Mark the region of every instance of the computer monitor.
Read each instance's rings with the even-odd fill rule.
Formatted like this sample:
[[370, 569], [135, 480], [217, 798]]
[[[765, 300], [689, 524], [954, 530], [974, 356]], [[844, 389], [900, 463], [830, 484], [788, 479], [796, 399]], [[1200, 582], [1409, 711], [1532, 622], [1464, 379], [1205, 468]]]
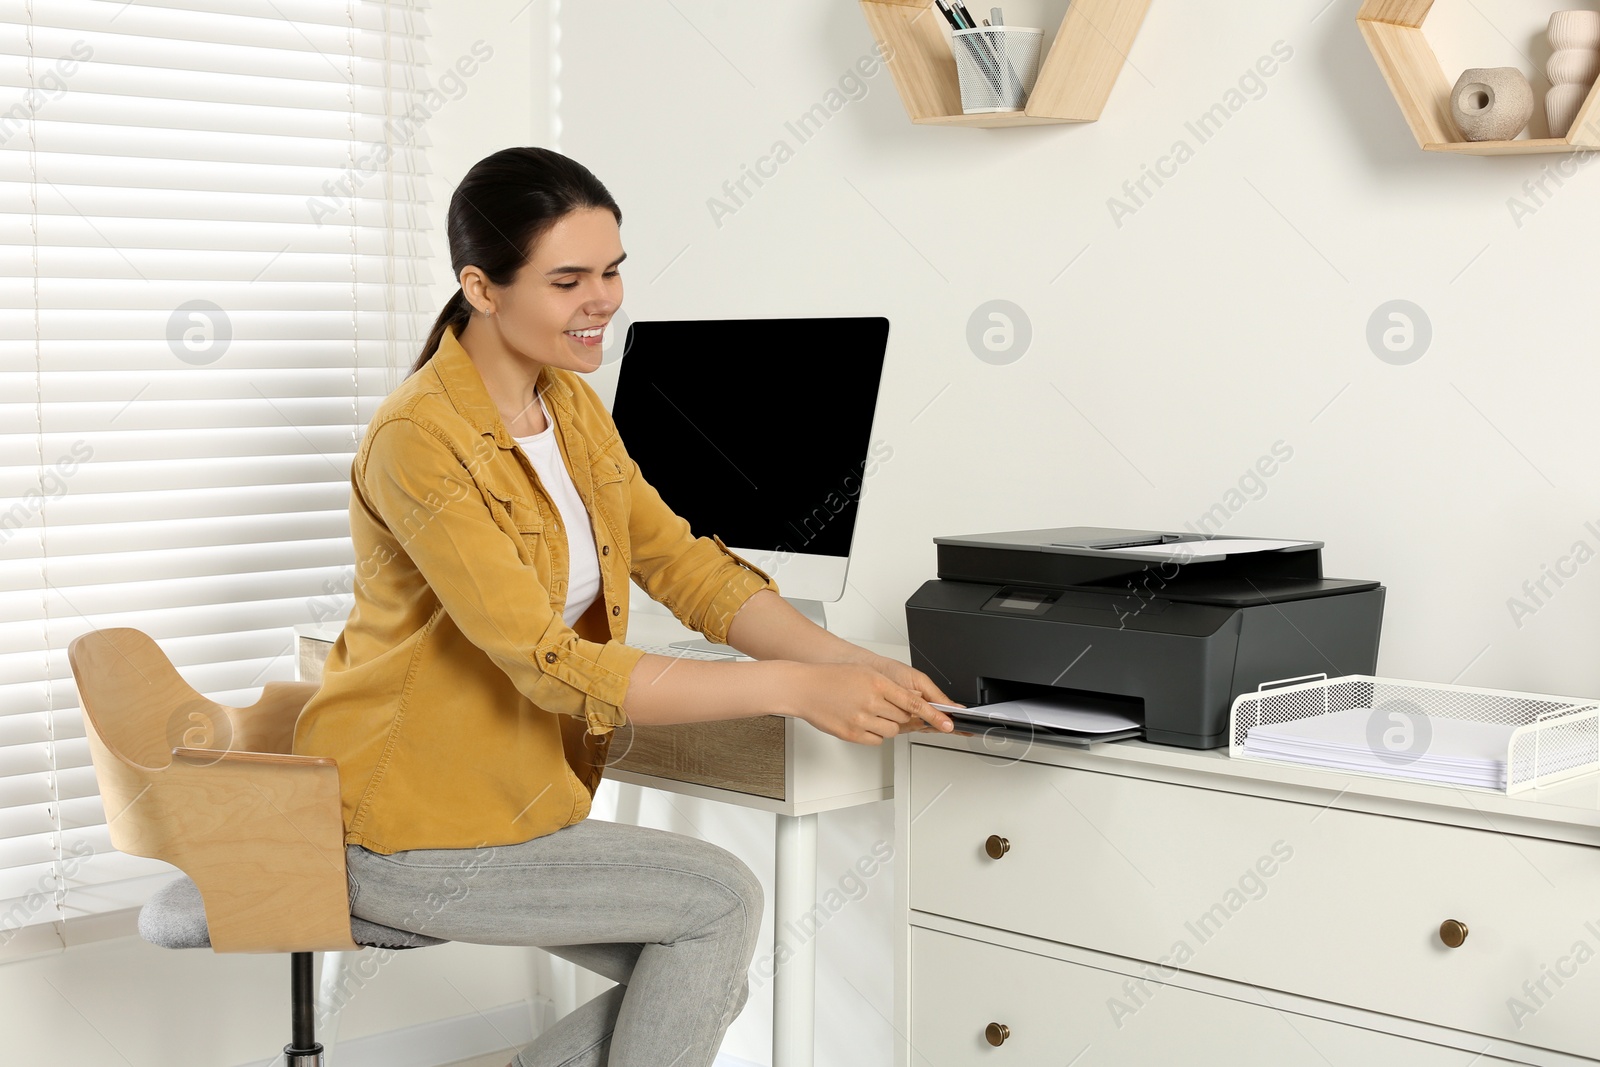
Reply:
[[881, 317], [636, 321], [629, 328], [619, 368], [612, 414], [627, 450], [667, 505], [687, 520], [695, 536], [718, 535], [730, 548], [773, 575], [786, 599], [822, 624], [821, 602], [837, 601], [843, 592], [862, 485], [881, 461], [870, 439], [888, 336], [889, 321]]

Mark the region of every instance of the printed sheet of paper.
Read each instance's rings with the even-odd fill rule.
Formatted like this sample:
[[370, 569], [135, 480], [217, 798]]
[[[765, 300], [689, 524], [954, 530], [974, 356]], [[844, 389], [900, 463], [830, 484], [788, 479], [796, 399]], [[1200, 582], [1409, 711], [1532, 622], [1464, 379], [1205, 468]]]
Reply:
[[998, 723], [1061, 729], [1083, 734], [1104, 734], [1141, 728], [1138, 720], [1124, 714], [1093, 707], [1067, 698], [1059, 699], [1026, 699], [1001, 702], [965, 709], [939, 704], [933, 706], [948, 713], [965, 714], [986, 718]]

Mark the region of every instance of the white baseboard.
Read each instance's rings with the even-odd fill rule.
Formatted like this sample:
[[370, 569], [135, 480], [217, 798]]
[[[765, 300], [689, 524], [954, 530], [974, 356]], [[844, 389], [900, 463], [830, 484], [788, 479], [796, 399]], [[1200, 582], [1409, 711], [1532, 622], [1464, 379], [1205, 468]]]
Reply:
[[[536, 1035], [533, 1031], [531, 1002], [525, 1000], [507, 1004], [489, 1010], [339, 1042], [325, 1053], [326, 1067], [434, 1067], [529, 1044]], [[766, 1066], [727, 1055], [718, 1055], [713, 1067], [762, 1067]], [[256, 1060], [239, 1067], [283, 1067], [284, 1061], [281, 1051], [268, 1065]]]

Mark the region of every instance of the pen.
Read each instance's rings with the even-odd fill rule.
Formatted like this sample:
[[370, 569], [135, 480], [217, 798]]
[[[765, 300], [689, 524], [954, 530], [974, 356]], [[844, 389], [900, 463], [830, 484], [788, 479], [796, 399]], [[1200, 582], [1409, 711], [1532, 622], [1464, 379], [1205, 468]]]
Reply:
[[934, 2], [940, 12], [955, 30], [965, 28], [959, 20], [953, 13], [944, 0], [934, 0]]
[[[974, 35], [978, 40], [969, 40], [968, 45], [984, 72], [987, 79], [997, 94], [1002, 93], [1002, 70], [1001, 57], [995, 43], [984, 34]], [[965, 28], [978, 28], [978, 23], [967, 8], [963, 0], [949, 0], [949, 4], [959, 18], [965, 22]]]

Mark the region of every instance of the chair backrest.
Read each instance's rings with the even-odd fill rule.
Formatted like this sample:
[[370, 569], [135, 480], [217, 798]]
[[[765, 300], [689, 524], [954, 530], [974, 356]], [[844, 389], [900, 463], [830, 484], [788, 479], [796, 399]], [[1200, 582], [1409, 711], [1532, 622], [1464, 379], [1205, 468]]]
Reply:
[[200, 889], [215, 952], [280, 952], [357, 949], [351, 937], [339, 786], [335, 760], [290, 754], [295, 718], [318, 687], [313, 683], [268, 683], [255, 705], [237, 709], [212, 702], [189, 686], [151, 638], [135, 629], [118, 628], [88, 632], [69, 643], [68, 658], [80, 693], [89, 745], [114, 847], [123, 852], [168, 861], [191, 877]]

